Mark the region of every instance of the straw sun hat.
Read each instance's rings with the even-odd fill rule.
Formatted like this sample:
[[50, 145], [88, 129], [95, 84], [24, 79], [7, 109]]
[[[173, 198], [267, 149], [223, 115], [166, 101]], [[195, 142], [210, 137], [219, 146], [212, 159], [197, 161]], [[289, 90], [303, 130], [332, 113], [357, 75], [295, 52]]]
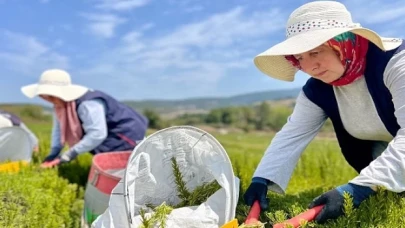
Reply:
[[65, 71], [57, 69], [51, 69], [43, 72], [40, 78], [38, 83], [25, 86], [21, 88], [22, 93], [28, 97], [32, 98], [38, 95], [50, 95], [61, 99], [67, 102], [72, 101], [77, 99], [83, 95], [88, 91], [88, 88], [79, 85], [75, 85], [71, 83], [71, 78], [69, 74]]
[[12, 127], [13, 125], [11, 120], [0, 114], [0, 128], [7, 127]]
[[399, 39], [385, 38], [380, 36], [375, 32], [369, 29], [361, 27], [361, 25], [352, 21], [351, 13], [346, 8], [343, 4], [333, 1], [315, 1], [303, 5], [292, 12], [287, 22], [286, 29], [286, 39], [258, 55], [253, 59], [256, 66], [260, 71], [269, 76], [284, 81], [293, 81], [297, 70], [286, 60], [284, 56], [298, 54], [309, 51], [319, 46], [334, 37], [345, 32], [351, 32], [359, 35], [367, 39], [384, 51], [391, 50], [399, 46], [403, 40]]

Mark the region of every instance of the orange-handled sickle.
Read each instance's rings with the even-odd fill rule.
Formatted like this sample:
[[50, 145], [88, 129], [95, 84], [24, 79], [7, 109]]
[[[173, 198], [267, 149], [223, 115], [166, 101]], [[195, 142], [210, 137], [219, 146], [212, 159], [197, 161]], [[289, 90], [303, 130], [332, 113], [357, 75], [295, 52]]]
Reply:
[[314, 220], [316, 217], [321, 211], [324, 205], [319, 205], [308, 210], [290, 219], [283, 222], [279, 223], [273, 225], [273, 228], [284, 228], [288, 225], [287, 224], [294, 227], [295, 228], [299, 226], [300, 226], [300, 222], [301, 220], [305, 220], [309, 222]]
[[[260, 213], [260, 208], [259, 201], [255, 201], [251, 207], [248, 215], [247, 216], [244, 224], [247, 225], [254, 225], [260, 223], [258, 219], [259, 219]], [[237, 219], [234, 219], [221, 226], [221, 228], [237, 228], [239, 227]]]
[[258, 200], [255, 200], [253, 204], [248, 215], [247, 216], [245, 222], [245, 224], [249, 225], [250, 224], [255, 224], [259, 222], [259, 218], [261, 210], [260, 205]]

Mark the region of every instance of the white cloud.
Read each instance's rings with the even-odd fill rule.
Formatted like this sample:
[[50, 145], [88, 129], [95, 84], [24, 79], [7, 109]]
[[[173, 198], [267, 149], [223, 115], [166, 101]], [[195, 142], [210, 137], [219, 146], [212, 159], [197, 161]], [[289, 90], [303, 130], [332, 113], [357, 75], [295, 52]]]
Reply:
[[86, 13], [81, 15], [90, 21], [90, 22], [87, 26], [91, 33], [102, 38], [110, 38], [114, 36], [115, 34], [115, 29], [117, 26], [126, 22], [126, 19], [117, 16], [112, 14], [100, 14], [92, 13], [94, 14], [92, 14]]
[[22, 53], [23, 52], [27, 53], [26, 54], [26, 55], [34, 57], [34, 58], [43, 54], [49, 51], [49, 48], [45, 46], [45, 45], [41, 43], [35, 38], [31, 36], [26, 36], [21, 34], [15, 33], [8, 31], [2, 31], [2, 36], [4, 36], [4, 42], [6, 43], [9, 50]]
[[105, 38], [110, 38], [114, 36], [114, 29], [116, 25], [112, 23], [102, 22], [96, 22], [98, 23], [93, 23], [90, 25], [89, 26], [90, 30], [95, 34]]
[[405, 10], [405, 6], [399, 1], [394, 2], [390, 2], [379, 0], [359, 0], [357, 1], [348, 1], [344, 3], [352, 14], [353, 20], [358, 20], [365, 23], [374, 24], [379, 24], [383, 23], [392, 22], [391, 27], [401, 21], [396, 19], [403, 19], [403, 11]]
[[[185, 25], [177, 29], [172, 33], [156, 41], [156, 46], [174, 46], [178, 45], [185, 46], [195, 46], [199, 47], [212, 46], [228, 46], [235, 43], [239, 40], [267, 34], [280, 29], [284, 27], [284, 23], [282, 23], [281, 19], [277, 19], [280, 13], [278, 9], [264, 12], [258, 12], [248, 16], [244, 16], [244, 11], [242, 7], [237, 7], [225, 13], [214, 15], [204, 21]], [[270, 19], [269, 15], [271, 15], [274, 19]]]
[[122, 37], [122, 41], [123, 41], [129, 44], [137, 43], [138, 41], [143, 35], [141, 32], [135, 31], [133, 31], [129, 33]]
[[405, 20], [402, 13], [405, 9], [404, 5], [399, 1], [365, 0], [361, 0], [351, 1], [347, 0], [343, 2], [343, 3], [351, 13], [352, 17], [355, 22], [359, 22], [362, 26], [374, 30], [378, 33], [383, 36], [392, 37], [399, 37], [403, 36], [403, 29], [402, 29], [405, 24]]
[[145, 31], [150, 29], [156, 26], [155, 25], [154, 23], [148, 23], [143, 25], [142, 25], [140, 29], [140, 30]]
[[381, 11], [377, 11], [377, 12], [373, 14], [373, 16], [368, 18], [367, 21], [367, 22], [372, 23], [384, 23], [396, 20], [396, 19], [403, 18], [404, 13], [403, 13], [405, 10], [405, 6], [400, 6], [402, 7], [397, 7], [387, 8]]
[[146, 5], [151, 1], [149, 0], [99, 0], [100, 3], [95, 7], [106, 10], [125, 11], [131, 10], [137, 8], [142, 7]]
[[274, 32], [283, 28], [284, 24], [283, 18], [279, 9], [249, 13], [245, 11], [243, 7], [236, 7], [226, 12], [213, 15], [204, 20], [179, 26], [169, 33], [157, 34], [153, 37], [147, 36], [145, 31], [141, 29], [130, 32], [121, 38], [121, 44], [117, 47], [94, 61], [93, 67], [81, 74], [88, 75], [114, 75], [115, 82], [119, 81], [123, 89], [129, 89], [135, 86], [149, 86], [158, 82], [165, 88], [177, 88], [179, 83], [186, 83], [188, 92], [200, 93], [216, 87], [216, 83], [231, 71], [252, 66], [252, 57], [256, 52], [255, 45]]
[[39, 72], [47, 68], [57, 67], [66, 69], [69, 68], [69, 58], [54, 51], [39, 41], [34, 37], [7, 31], [1, 31], [0, 41], [7, 47], [0, 50], [0, 61], [2, 66], [7, 67], [12, 71], [31, 75], [35, 72]]

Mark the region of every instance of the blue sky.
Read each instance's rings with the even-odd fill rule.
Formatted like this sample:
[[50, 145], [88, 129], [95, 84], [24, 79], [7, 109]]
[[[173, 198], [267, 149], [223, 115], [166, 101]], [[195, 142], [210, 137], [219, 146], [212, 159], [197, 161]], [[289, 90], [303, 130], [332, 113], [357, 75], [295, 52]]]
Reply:
[[[301, 87], [308, 77], [299, 73], [295, 82], [284, 82], [269, 78], [257, 70], [253, 63], [254, 56], [280, 41], [284, 39], [284, 27], [290, 12], [307, 1], [297, 0], [271, 1], [267, 0], [125, 0], [0, 0], [0, 69], [2, 80], [0, 87], [0, 102], [38, 102], [39, 98], [31, 100], [21, 95], [20, 86], [36, 82], [43, 71], [50, 68], [63, 68], [71, 74], [73, 83], [104, 91], [119, 99], [180, 99], [194, 97], [225, 96], [258, 91]], [[343, 2], [351, 12], [355, 21], [388, 37], [403, 37], [405, 21], [403, 14], [405, 6], [399, 1], [365, 0]]]

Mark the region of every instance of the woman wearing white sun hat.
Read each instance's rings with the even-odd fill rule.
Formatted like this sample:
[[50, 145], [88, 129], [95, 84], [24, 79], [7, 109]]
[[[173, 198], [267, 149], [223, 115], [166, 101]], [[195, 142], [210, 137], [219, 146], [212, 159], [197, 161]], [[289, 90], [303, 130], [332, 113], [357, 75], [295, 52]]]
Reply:
[[403, 192], [405, 187], [405, 45], [401, 39], [392, 39], [382, 38], [376, 33], [353, 22], [350, 13], [342, 3], [331, 1], [316, 1], [305, 4], [293, 11], [288, 20], [286, 28], [286, 40], [274, 46], [255, 57], [254, 62], [258, 69], [268, 76], [285, 81], [293, 81], [297, 71], [301, 70], [311, 76], [298, 96], [294, 110], [284, 127], [275, 136], [256, 169], [251, 183], [244, 196], [245, 201], [249, 206], [258, 199], [263, 210], [269, 206], [266, 197], [268, 190], [284, 193], [292, 173], [302, 152], [318, 132], [327, 118], [331, 119], [342, 152], [347, 161], [360, 174], [348, 183], [340, 186], [314, 199], [310, 207], [325, 204], [321, 212], [315, 219], [319, 224], [343, 214], [343, 193], [348, 192], [353, 198], [356, 208], [363, 201], [373, 194], [379, 185], [393, 192]]
[[28, 85], [21, 88], [23, 94], [30, 98], [37, 96], [53, 104], [55, 114], [52, 133], [51, 151], [43, 162], [51, 161], [57, 158], [65, 144], [69, 144], [69, 150], [60, 157], [60, 164], [69, 162], [77, 157], [78, 155], [88, 151], [94, 154], [106, 152], [132, 150], [136, 145], [138, 141], [142, 140], [145, 136], [148, 125], [148, 119], [128, 106], [119, 102], [110, 96], [100, 91], [90, 89], [79, 85], [75, 85], [71, 83], [70, 75], [65, 71], [57, 69], [51, 69], [43, 72], [37, 84]]

